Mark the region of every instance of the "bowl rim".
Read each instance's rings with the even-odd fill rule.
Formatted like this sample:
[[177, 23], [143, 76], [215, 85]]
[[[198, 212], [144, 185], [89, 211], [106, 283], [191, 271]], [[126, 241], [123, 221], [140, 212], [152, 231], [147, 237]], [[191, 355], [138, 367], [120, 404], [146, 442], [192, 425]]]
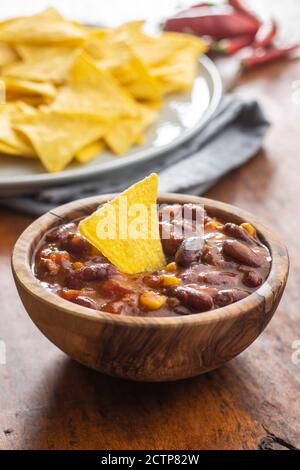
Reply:
[[[22, 285], [23, 289], [43, 303], [58, 309], [68, 315], [84, 318], [91, 321], [113, 324], [122, 324], [128, 327], [140, 326], [147, 327], [175, 327], [179, 324], [206, 324], [247, 314], [248, 310], [259, 306], [263, 303], [267, 305], [272, 304], [274, 299], [274, 292], [285, 286], [289, 268], [289, 257], [285, 245], [277, 234], [249, 212], [229, 204], [215, 200], [202, 197], [176, 193], [159, 193], [158, 198], [158, 203], [200, 203], [210, 210], [215, 210], [230, 214], [254, 225], [260, 236], [267, 245], [270, 251], [272, 259], [271, 268], [268, 276], [264, 283], [255, 291], [245, 298], [227, 306], [205, 312], [186, 315], [179, 315], [175, 317], [151, 317], [115, 315], [107, 312], [93, 310], [73, 303], [60, 297], [42, 285], [41, 281], [35, 277], [32, 268], [32, 259], [29, 255], [32, 251], [32, 245], [36, 238], [42, 236], [51, 226], [60, 225], [56, 222], [65, 223], [88, 214], [96, 208], [97, 204], [103, 203], [112, 198], [116, 194], [107, 194], [76, 200], [60, 206], [44, 214], [27, 227], [16, 242], [12, 255], [12, 270], [16, 284]], [[78, 213], [78, 217], [73, 216], [74, 211]], [[72, 212], [72, 219], [67, 217]]]

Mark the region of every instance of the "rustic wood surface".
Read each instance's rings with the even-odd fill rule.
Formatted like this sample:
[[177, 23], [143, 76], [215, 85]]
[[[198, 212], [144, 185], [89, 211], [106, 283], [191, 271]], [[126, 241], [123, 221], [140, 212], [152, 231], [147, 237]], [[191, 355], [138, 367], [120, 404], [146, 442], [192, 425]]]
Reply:
[[[69, 359], [46, 340], [34, 326], [22, 307], [13, 282], [10, 266], [10, 255], [16, 239], [32, 220], [30, 217], [4, 210], [0, 211], [0, 231], [1, 235], [0, 256], [0, 340], [5, 341], [7, 349], [7, 364], [0, 366], [0, 449], [136, 449], [140, 448], [161, 449], [273, 449], [300, 448], [300, 364], [292, 360], [293, 343], [300, 340], [299, 313], [300, 244], [299, 193], [300, 103], [293, 99], [292, 83], [300, 79], [300, 61], [270, 65], [248, 75], [237, 88], [237, 92], [260, 99], [273, 123], [262, 151], [246, 165], [230, 174], [206, 195], [237, 205], [256, 214], [281, 233], [285, 238], [291, 257], [291, 273], [283, 299], [273, 320], [257, 341], [240, 356], [221, 368], [206, 375], [176, 383], [156, 384], [133, 383], [107, 377], [87, 369]], [[265, 2], [274, 15], [280, 16], [280, 20], [291, 36], [299, 34], [300, 6], [297, 0], [278, 1]]]

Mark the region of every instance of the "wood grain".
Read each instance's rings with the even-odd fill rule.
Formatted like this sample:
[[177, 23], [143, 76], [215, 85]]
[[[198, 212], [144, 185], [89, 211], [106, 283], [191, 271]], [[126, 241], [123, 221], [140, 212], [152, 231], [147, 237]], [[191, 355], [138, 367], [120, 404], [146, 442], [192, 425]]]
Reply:
[[[292, 361], [293, 342], [300, 339], [299, 317], [300, 305], [299, 287], [300, 271], [300, 248], [299, 191], [300, 105], [292, 102], [292, 83], [300, 78], [300, 61], [292, 61], [268, 66], [246, 76], [237, 89], [238, 94], [259, 98], [273, 123], [262, 151], [246, 165], [231, 173], [208, 192], [207, 196], [237, 205], [253, 213], [270, 225], [284, 237], [291, 257], [291, 268], [289, 281], [276, 315], [263, 334], [240, 356], [221, 368], [208, 374], [181, 382], [160, 384], [135, 383], [107, 377], [77, 364], [70, 360], [42, 336], [25, 313], [17, 294], [10, 270], [10, 255], [15, 241], [32, 220], [28, 217], [2, 210], [0, 220], [1, 243], [0, 248], [1, 279], [0, 298], [0, 337], [7, 344], [7, 365], [0, 367], [0, 448], [77, 449], [150, 449], [255, 449], [300, 447], [300, 412], [299, 408], [300, 366]], [[254, 6], [263, 7], [276, 16], [289, 35], [299, 40], [300, 9], [298, 0], [253, 1]]]
[[236, 207], [208, 199], [181, 195], [161, 195], [158, 202], [162, 204], [192, 203], [204, 205], [209, 215], [216, 217], [224, 222], [249, 223], [255, 227], [259, 236], [269, 248], [272, 258], [272, 265], [267, 279], [261, 287], [245, 299], [237, 303], [209, 312], [178, 317], [166, 318], [120, 316], [95, 311], [69, 302], [44, 288], [32, 273], [32, 258], [39, 242], [46, 232], [61, 224], [62, 219], [66, 222], [89, 215], [101, 204], [109, 200], [112, 196], [95, 197], [69, 203], [46, 214], [29, 226], [16, 243], [12, 258], [12, 267], [14, 276], [21, 299], [32, 320], [45, 335], [49, 339], [63, 351], [81, 363], [108, 375], [139, 381], [167, 381], [192, 377], [216, 368], [233, 358], [251, 344], [264, 329], [274, 314], [286, 284], [289, 263], [285, 246], [275, 234], [259, 222], [255, 217]]

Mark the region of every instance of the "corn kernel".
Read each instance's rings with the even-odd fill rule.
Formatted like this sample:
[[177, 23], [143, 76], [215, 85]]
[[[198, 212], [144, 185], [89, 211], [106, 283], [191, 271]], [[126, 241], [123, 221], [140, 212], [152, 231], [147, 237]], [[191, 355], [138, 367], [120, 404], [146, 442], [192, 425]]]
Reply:
[[166, 303], [167, 297], [156, 293], [152, 291], [145, 291], [145, 292], [141, 294], [139, 300], [141, 305], [149, 310], [157, 310], [159, 309]]
[[205, 225], [205, 229], [208, 230], [212, 229], [215, 230], [222, 230], [223, 226], [223, 224], [222, 224], [215, 219], [210, 219]]
[[82, 262], [77, 261], [76, 263], [75, 261], [72, 265], [73, 269], [77, 270], [78, 269], [82, 268], [84, 266]]
[[159, 275], [160, 285], [165, 286], [178, 286], [181, 282], [181, 280], [177, 277], [174, 275]]
[[251, 236], [255, 236], [256, 234], [256, 229], [249, 223], [242, 223], [240, 226], [248, 232]]
[[175, 271], [176, 269], [176, 264], [175, 262], [171, 262], [168, 264], [167, 265], [165, 269], [168, 271]]

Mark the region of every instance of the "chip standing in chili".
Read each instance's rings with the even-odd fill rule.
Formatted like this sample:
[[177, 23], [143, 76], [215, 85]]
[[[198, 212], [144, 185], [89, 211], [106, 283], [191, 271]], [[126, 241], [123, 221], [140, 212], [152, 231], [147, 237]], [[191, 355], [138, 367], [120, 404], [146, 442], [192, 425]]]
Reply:
[[[268, 249], [259, 238], [254, 227], [246, 222], [239, 225], [232, 222], [225, 223], [209, 215], [203, 206], [196, 204], [175, 204], [156, 207], [158, 176], [153, 174], [129, 188], [120, 195], [102, 206], [93, 214], [87, 218], [56, 227], [48, 232], [38, 246], [34, 260], [34, 273], [44, 286], [69, 301], [95, 310], [117, 315], [166, 317], [199, 313], [223, 307], [245, 298], [258, 288], [267, 278], [271, 263], [271, 257]], [[109, 214], [108, 227], [114, 236], [110, 239], [104, 229], [103, 219]], [[137, 237], [136, 230], [130, 235], [133, 222], [140, 227], [141, 238]], [[124, 197], [127, 205], [127, 215], [124, 219], [122, 202]], [[120, 220], [126, 221], [126, 236], [120, 234], [123, 230]], [[139, 205], [139, 214], [133, 211], [135, 203]], [[115, 214], [112, 218], [112, 208]]]

